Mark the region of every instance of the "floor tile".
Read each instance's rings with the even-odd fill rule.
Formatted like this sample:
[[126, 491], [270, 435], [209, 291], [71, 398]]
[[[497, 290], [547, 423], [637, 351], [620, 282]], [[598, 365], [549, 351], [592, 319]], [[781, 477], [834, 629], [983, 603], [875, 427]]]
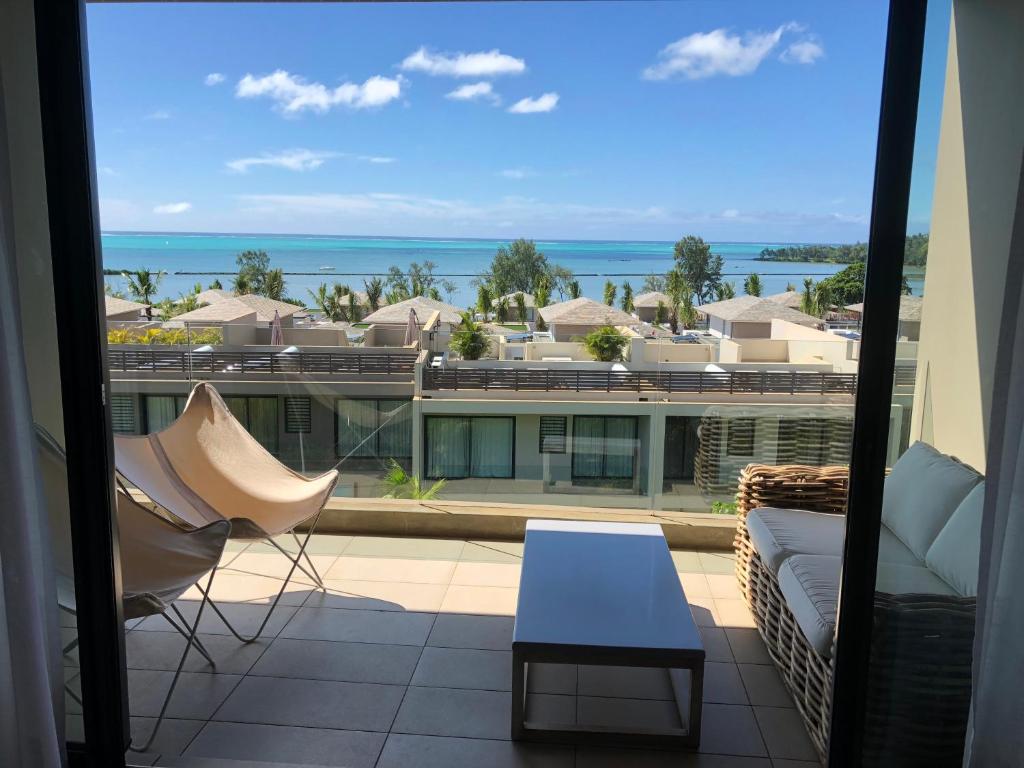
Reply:
[[206, 725], [184, 753], [188, 757], [205, 757], [336, 766], [347, 768], [373, 768], [387, 734], [344, 730], [325, 730], [307, 727], [296, 727], [220, 722], [211, 722]]
[[577, 692], [582, 696], [671, 700], [675, 698], [667, 669], [651, 668], [579, 665], [578, 670], [578, 685]]
[[526, 695], [525, 714], [526, 720], [550, 724], [573, 725], [577, 723], [577, 697], [573, 695], [559, 695], [530, 693]]
[[702, 569], [707, 574], [733, 574], [735, 571], [735, 558], [733, 554], [724, 552], [700, 552], [699, 557]]
[[402, 686], [250, 676], [246, 677], [219, 709], [213, 719], [223, 721], [386, 732], [390, 727], [405, 690]]
[[409, 687], [391, 732], [443, 736], [452, 736], [489, 739], [510, 739], [511, 694], [506, 692]]
[[[342, 535], [314, 533], [306, 547], [306, 551], [311, 555], [340, 555], [349, 545], [353, 541], [354, 537], [347, 535]], [[275, 537], [275, 541], [283, 548], [290, 552], [297, 552], [300, 544], [306, 537], [305, 532], [298, 533], [299, 543], [290, 533]], [[247, 551], [262, 553], [274, 553], [281, 555], [275, 548], [263, 541], [253, 541]], [[229, 544], [241, 544], [247, 542], [229, 542]]]
[[451, 583], [458, 585], [504, 587], [518, 587], [520, 582], [521, 567], [520, 563], [500, 563], [463, 561], [458, 563], [452, 576]]
[[456, 561], [406, 558], [369, 557], [341, 556], [323, 576], [329, 579], [350, 579], [368, 581], [400, 582], [432, 584], [449, 584], [456, 565]]
[[678, 710], [674, 701], [581, 696], [577, 697], [577, 723], [615, 728], [619, 727], [628, 729], [639, 728], [652, 728], [661, 730], [681, 727]]
[[461, 614], [438, 614], [426, 644], [435, 647], [472, 648], [491, 650], [511, 650], [514, 618], [502, 616], [488, 616]]
[[723, 574], [710, 573], [705, 575], [707, 581], [710, 589], [711, 596], [717, 599], [731, 599], [742, 600], [743, 596], [739, 589], [739, 585], [733, 573]]
[[485, 768], [574, 768], [574, 751], [572, 747], [554, 746], [497, 740], [426, 736], [394, 733], [389, 736], [376, 768]]
[[532, 663], [528, 665], [527, 684], [527, 691], [533, 693], [562, 694], [575, 695], [577, 690], [577, 682], [578, 670], [576, 665]]
[[774, 665], [763, 665], [739, 664], [738, 668], [751, 704], [776, 707], [793, 707], [794, 703]]
[[[223, 572], [283, 579], [291, 573], [291, 580], [308, 584], [313, 583], [310, 578], [298, 567], [293, 568], [292, 562], [280, 552], [255, 552], [250, 549], [232, 560], [230, 564]], [[314, 567], [321, 576], [337, 561], [338, 555], [309, 555]], [[304, 557], [299, 564], [308, 570], [309, 566]]]
[[[194, 648], [189, 652], [184, 669], [195, 672], [215, 672], [225, 674], [245, 674], [269, 646], [269, 639], [260, 639], [253, 643], [246, 644], [229, 635], [212, 635], [202, 634], [197, 636], [216, 663], [215, 667], [211, 666], [204, 656]], [[168, 632], [128, 632], [125, 638], [127, 665], [128, 669], [176, 670], [186, 643], [186, 639], [174, 631]]]
[[[177, 719], [209, 719], [230, 694], [243, 678], [237, 675], [182, 672], [167, 708], [167, 716]], [[173, 679], [173, 671], [128, 670], [129, 713], [134, 716], [157, 717]]]
[[752, 615], [745, 601], [741, 599], [715, 599], [715, 604], [719, 625], [725, 627], [735, 627], [752, 628], [756, 626]]
[[[269, 605], [280, 593], [283, 582], [283, 578], [257, 575], [223, 568], [215, 576], [211, 590], [212, 599], [220, 605], [224, 603], [249, 603]], [[279, 602], [282, 605], [298, 606], [303, 604], [308, 596], [319, 590], [310, 583], [292, 579], [286, 586]], [[181, 599], [198, 602], [202, 596], [198, 587], [193, 586], [182, 595]]]
[[465, 541], [444, 539], [356, 537], [344, 551], [343, 555], [347, 557], [355, 556], [401, 558], [410, 558], [432, 560], [458, 560], [465, 545]]
[[[244, 636], [250, 636], [256, 632], [270, 609], [269, 605], [230, 603], [218, 603], [218, 607], [235, 629]], [[260, 634], [264, 637], [275, 637], [296, 612], [296, 607], [278, 605], [273, 611]], [[208, 604], [204, 608], [199, 627], [200, 634], [230, 635], [230, 630]], [[175, 632], [161, 616], [149, 616], [134, 631], [146, 631]], [[176, 604], [190, 624], [195, 620], [198, 601], [178, 601]]]
[[426, 647], [423, 651], [412, 679], [412, 686], [441, 687], [505, 691], [511, 691], [512, 671], [511, 652], [469, 649], [457, 649]]
[[748, 702], [742, 680], [735, 664], [731, 663], [706, 662], [705, 667], [703, 701], [720, 704], [747, 704]]
[[800, 760], [815, 760], [817, 755], [797, 709], [755, 706], [754, 712], [770, 757]]
[[372, 610], [435, 612], [439, 611], [448, 586], [443, 584], [430, 584], [326, 579], [327, 594], [317, 591], [311, 594], [305, 604], [308, 607], [321, 607]]
[[719, 622], [715, 602], [712, 598], [690, 597], [688, 601], [695, 624], [699, 627], [711, 627], [718, 626]]
[[698, 553], [693, 551], [672, 551], [671, 555], [676, 567], [677, 571], [681, 572], [696, 573], [703, 573], [703, 567]]
[[693, 598], [710, 598], [711, 594], [706, 575], [702, 573], [679, 572], [679, 578], [685, 595], [688, 599]]
[[399, 685], [409, 684], [421, 652], [420, 646], [364, 643], [336, 642], [277, 638], [251, 670], [252, 675]]
[[476, 615], [485, 614], [515, 616], [518, 597], [518, 588], [476, 586], [467, 586], [452, 584], [448, 588], [440, 609], [444, 613], [472, 614]]
[[733, 662], [733, 656], [725, 630], [719, 627], [698, 627], [705, 649], [706, 661], [713, 662]]
[[299, 608], [294, 617], [279, 635], [284, 638], [394, 644], [422, 646], [425, 642], [435, 618], [433, 614], [384, 611], [349, 610], [325, 608]]
[[771, 664], [772, 660], [758, 631], [750, 628], [726, 627], [724, 630], [734, 657], [738, 663]]
[[460, 560], [464, 562], [482, 562], [516, 564], [521, 563], [525, 545], [521, 542], [481, 541], [468, 541], [460, 556]]
[[[165, 718], [162, 722], [154, 740], [145, 752], [163, 755], [179, 756], [205, 724], [205, 720], [192, 720]], [[150, 737], [156, 718], [130, 717], [132, 745], [140, 746]]]
[[621, 749], [601, 747], [580, 747], [577, 751], [576, 768], [622, 768], [626, 765], [630, 768], [772, 768], [768, 759], [725, 755], [693, 754], [676, 751], [664, 751], [641, 749]]
[[705, 753], [760, 757], [768, 757], [752, 708], [745, 706], [705, 703], [702, 708], [701, 752]]

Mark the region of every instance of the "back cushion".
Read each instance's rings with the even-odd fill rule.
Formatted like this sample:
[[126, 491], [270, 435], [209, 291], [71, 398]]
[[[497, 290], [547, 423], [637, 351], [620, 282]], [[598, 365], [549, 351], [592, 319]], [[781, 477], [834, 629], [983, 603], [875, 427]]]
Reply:
[[955, 510], [982, 478], [976, 471], [922, 442], [916, 442], [899, 458], [885, 482], [882, 511], [882, 521], [920, 560], [924, 560], [928, 550]]
[[977, 596], [980, 549], [980, 539], [985, 483], [982, 482], [974, 488], [957, 508], [928, 551], [925, 560], [927, 567], [963, 596]]

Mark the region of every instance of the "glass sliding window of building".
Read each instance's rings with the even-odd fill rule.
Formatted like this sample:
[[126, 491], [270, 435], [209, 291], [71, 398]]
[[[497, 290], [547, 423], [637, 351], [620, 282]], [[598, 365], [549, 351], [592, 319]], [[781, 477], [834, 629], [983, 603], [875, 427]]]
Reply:
[[432, 479], [500, 478], [512, 479], [515, 474], [513, 457], [515, 448], [515, 419], [507, 417], [447, 417], [431, 416], [426, 418], [426, 455], [427, 477]]

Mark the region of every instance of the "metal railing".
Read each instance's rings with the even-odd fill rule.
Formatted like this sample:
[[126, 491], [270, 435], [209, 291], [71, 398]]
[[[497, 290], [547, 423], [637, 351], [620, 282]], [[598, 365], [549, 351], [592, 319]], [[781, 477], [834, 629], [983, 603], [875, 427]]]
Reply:
[[423, 390], [553, 391], [590, 392], [655, 392], [701, 394], [707, 393], [744, 394], [829, 394], [854, 395], [857, 378], [855, 374], [811, 372], [734, 371], [728, 372], [687, 371], [679, 372], [627, 372], [548, 369], [456, 368], [437, 370], [427, 368], [423, 372]]
[[917, 369], [916, 364], [912, 365], [896, 365], [894, 372], [894, 384], [897, 386], [914, 386], [916, 383], [916, 375]]
[[244, 375], [251, 374], [413, 374], [417, 353], [402, 352], [390, 353], [361, 353], [301, 352], [287, 353], [264, 351], [216, 351], [202, 352], [154, 347], [149, 349], [127, 348], [111, 345], [108, 349], [109, 369], [115, 372], [154, 372], [170, 374], [207, 374], [211, 373]]

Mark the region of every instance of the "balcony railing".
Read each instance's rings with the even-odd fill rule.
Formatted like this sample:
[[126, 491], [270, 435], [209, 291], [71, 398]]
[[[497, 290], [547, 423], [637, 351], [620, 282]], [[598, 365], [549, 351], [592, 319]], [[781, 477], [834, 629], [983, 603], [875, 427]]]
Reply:
[[264, 351], [223, 351], [201, 352], [153, 347], [149, 349], [111, 347], [107, 350], [110, 371], [129, 372], [147, 372], [191, 374], [213, 373], [241, 375], [254, 374], [413, 374], [417, 356], [416, 352], [376, 353], [367, 354], [361, 353], [301, 352], [287, 353]]
[[916, 373], [917, 369], [916, 365], [896, 365], [894, 375], [894, 382], [896, 386], [914, 386], [916, 383]]
[[652, 392], [702, 394], [706, 393], [749, 394], [829, 394], [852, 395], [856, 391], [856, 374], [813, 372], [732, 371], [728, 372], [686, 371], [680, 372], [634, 372], [471, 368], [440, 370], [426, 368], [423, 372], [423, 389], [428, 390], [450, 390], [612, 392]]

